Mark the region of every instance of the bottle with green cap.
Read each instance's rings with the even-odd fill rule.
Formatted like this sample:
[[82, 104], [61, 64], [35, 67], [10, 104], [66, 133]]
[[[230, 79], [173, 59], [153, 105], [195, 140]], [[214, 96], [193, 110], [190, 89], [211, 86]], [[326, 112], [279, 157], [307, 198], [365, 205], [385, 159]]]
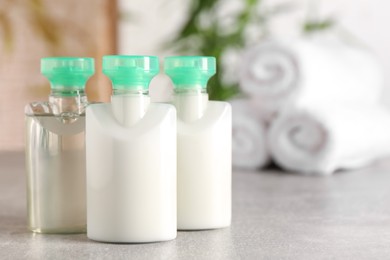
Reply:
[[231, 107], [227, 102], [209, 101], [207, 91], [207, 82], [216, 72], [216, 61], [214, 57], [192, 56], [180, 56], [176, 57], [167, 57], [164, 62], [165, 73], [171, 78], [174, 86], [174, 104], [177, 110], [178, 123], [177, 132], [177, 170], [178, 230], [196, 230], [220, 228], [229, 226], [231, 222], [231, 131]]
[[93, 240], [105, 242], [133, 243], [152, 242], [170, 240], [176, 238], [176, 111], [173, 105], [166, 104], [151, 103], [148, 93], [150, 81], [159, 73], [159, 62], [157, 57], [151, 56], [104, 56], [103, 61], [103, 73], [111, 79], [113, 89], [111, 103], [103, 104], [91, 104], [87, 109], [86, 135], [87, 155], [87, 177], [88, 217], [87, 222], [88, 226], [87, 237]]
[[94, 73], [94, 60], [90, 58], [66, 57], [50, 57], [41, 59], [41, 72], [51, 83], [51, 93], [47, 102], [32, 102], [25, 107], [26, 123], [26, 151], [28, 224], [31, 231], [42, 233], [81, 233], [86, 231], [86, 187], [85, 138], [85, 110], [88, 103], [84, 90], [86, 82]]

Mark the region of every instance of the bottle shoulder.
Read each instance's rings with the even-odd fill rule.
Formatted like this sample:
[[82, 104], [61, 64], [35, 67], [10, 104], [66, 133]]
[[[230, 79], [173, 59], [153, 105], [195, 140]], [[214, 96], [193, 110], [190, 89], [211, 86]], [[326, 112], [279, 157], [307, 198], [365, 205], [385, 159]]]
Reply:
[[104, 132], [108, 135], [114, 135], [118, 137], [127, 139], [131, 136], [140, 136], [152, 131], [158, 131], [163, 128], [176, 128], [176, 111], [174, 107], [168, 104], [152, 103], [149, 106], [144, 116], [135, 124], [131, 126], [125, 126], [116, 120], [112, 110], [112, 107], [110, 103], [102, 103], [98, 104], [90, 104], [86, 110], [87, 129], [92, 128], [96, 131]]
[[231, 107], [230, 103], [222, 101], [209, 101], [205, 112], [205, 116], [212, 115], [213, 115], [214, 119], [216, 117], [220, 118], [227, 117], [231, 117]]
[[69, 136], [79, 134], [84, 132], [85, 128], [85, 116], [81, 115], [77, 117], [67, 118], [69, 117], [63, 117], [52, 115], [28, 115], [25, 120], [27, 128], [31, 135], [31, 132], [42, 131], [44, 130], [57, 135]]
[[222, 128], [231, 129], [231, 119], [232, 117], [231, 106], [228, 102], [218, 101], [209, 101], [202, 117], [195, 121], [186, 123], [182, 120], [178, 119], [178, 132], [183, 133], [199, 133], [207, 130], [211, 128]]
[[[71, 114], [74, 115], [80, 116], [85, 115], [85, 111], [86, 107], [91, 103], [86, 102], [82, 103], [76, 103], [76, 105], [67, 105], [61, 104], [61, 105], [49, 102], [50, 101], [35, 101], [29, 103], [25, 105], [24, 110], [25, 115], [28, 116], [62, 116], [63, 113], [66, 116]], [[66, 110], [62, 108], [66, 106]]]
[[53, 115], [53, 109], [51, 104], [47, 101], [34, 101], [36, 102], [31, 102], [25, 105], [24, 111], [25, 115], [30, 116], [43, 115]]
[[213, 100], [209, 100], [208, 103], [211, 104], [217, 104], [218, 106], [222, 106], [227, 108], [231, 107], [230, 103], [225, 101], [219, 101]]
[[[176, 115], [176, 109], [173, 104], [163, 103], [151, 103], [148, 108], [145, 116], [150, 114], [155, 115], [153, 114], [161, 115], [168, 114], [168, 115], [172, 114], [172, 113]], [[86, 108], [86, 110], [88, 114], [97, 113], [108, 113], [112, 116], [112, 108], [111, 103], [90, 103]]]

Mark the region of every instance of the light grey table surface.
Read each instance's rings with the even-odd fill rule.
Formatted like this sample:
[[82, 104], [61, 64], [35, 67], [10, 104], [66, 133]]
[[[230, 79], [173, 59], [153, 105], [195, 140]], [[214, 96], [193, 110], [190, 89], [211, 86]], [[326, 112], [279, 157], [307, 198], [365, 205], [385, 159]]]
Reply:
[[26, 229], [26, 211], [24, 157], [22, 153], [8, 153], [2, 152], [0, 158], [0, 259], [390, 259], [390, 160], [385, 160], [365, 169], [352, 172], [343, 172], [327, 177], [313, 177], [282, 173], [277, 170], [270, 170], [259, 172], [233, 172], [233, 222], [230, 228], [206, 231], [178, 232], [177, 239], [169, 242], [142, 244], [114, 244], [100, 243], [88, 240], [85, 234], [73, 235], [51, 235], [33, 234]]

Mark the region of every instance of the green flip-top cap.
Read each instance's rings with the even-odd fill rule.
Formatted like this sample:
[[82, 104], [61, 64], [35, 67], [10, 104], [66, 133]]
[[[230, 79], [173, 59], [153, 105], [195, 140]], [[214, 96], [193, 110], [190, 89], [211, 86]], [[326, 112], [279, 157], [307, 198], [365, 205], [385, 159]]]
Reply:
[[124, 89], [143, 90], [148, 89], [151, 79], [159, 73], [159, 64], [158, 57], [154, 56], [139, 56], [117, 55], [113, 55], [111, 56], [103, 56], [103, 73], [111, 79], [114, 89]]
[[216, 61], [215, 57], [205, 56], [174, 56], [165, 58], [164, 63], [164, 69], [165, 73], [169, 76], [174, 84], [175, 88], [206, 88], [208, 80], [216, 73]]
[[41, 59], [41, 73], [50, 81], [52, 89], [60, 88], [73, 89], [84, 89], [85, 85], [87, 81], [94, 73], [94, 58], [68, 57], [47, 57]]

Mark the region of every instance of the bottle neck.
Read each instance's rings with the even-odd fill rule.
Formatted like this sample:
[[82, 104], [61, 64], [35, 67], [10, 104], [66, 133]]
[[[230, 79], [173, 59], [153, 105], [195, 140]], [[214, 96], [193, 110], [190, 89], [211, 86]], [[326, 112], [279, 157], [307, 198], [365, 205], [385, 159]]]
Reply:
[[118, 89], [114, 88], [111, 98], [111, 103], [113, 115], [120, 124], [126, 127], [129, 127], [135, 124], [144, 117], [146, 113], [150, 103], [150, 99], [147, 89]]
[[76, 115], [80, 115], [85, 113], [85, 109], [88, 104], [87, 98], [83, 88], [73, 88], [69, 89], [68, 87], [60, 88], [62, 87], [56, 87], [51, 89], [51, 92], [49, 96], [49, 102], [51, 105], [53, 112], [53, 114], [58, 115], [69, 115], [67, 116]]
[[174, 104], [177, 110], [177, 114], [179, 119], [187, 123], [195, 121], [203, 117], [207, 107], [208, 101], [209, 101], [207, 92], [205, 88], [197, 88], [191, 87], [193, 88], [175, 88], [174, 93]]

